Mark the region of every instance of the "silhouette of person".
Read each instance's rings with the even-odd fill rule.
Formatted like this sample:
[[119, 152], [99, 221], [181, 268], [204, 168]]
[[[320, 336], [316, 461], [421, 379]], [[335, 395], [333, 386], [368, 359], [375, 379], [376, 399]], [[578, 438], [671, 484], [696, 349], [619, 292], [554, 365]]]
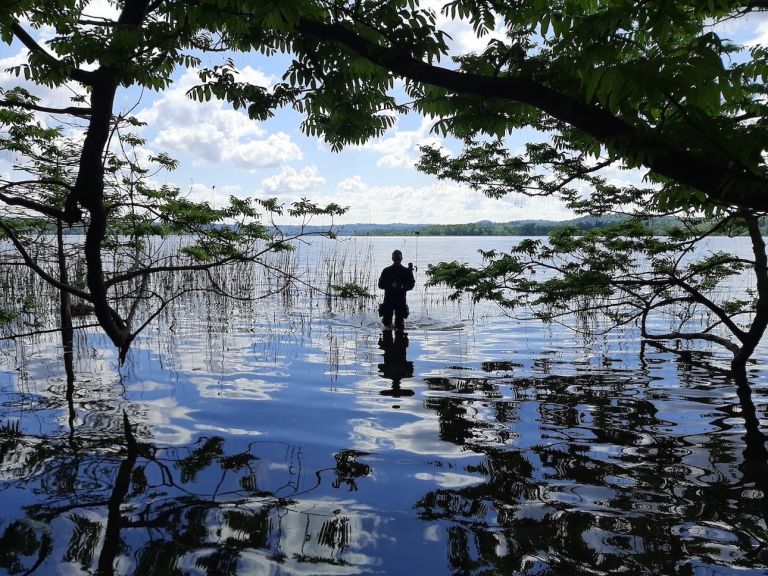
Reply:
[[395, 318], [395, 328], [401, 331], [404, 327], [404, 320], [409, 316], [409, 310], [406, 301], [406, 292], [414, 288], [415, 282], [412, 263], [409, 263], [407, 268], [402, 265], [402, 254], [400, 250], [395, 250], [392, 254], [393, 264], [383, 269], [378, 282], [378, 287], [384, 290], [384, 301], [379, 307], [379, 314], [386, 329], [391, 329], [393, 313]]
[[414, 363], [407, 360], [407, 349], [409, 342], [407, 333], [396, 331], [393, 339], [393, 331], [384, 329], [379, 340], [379, 347], [384, 351], [382, 363], [377, 365], [382, 376], [392, 381], [391, 389], [379, 391], [381, 395], [397, 397], [414, 395], [414, 390], [400, 388], [402, 379], [413, 377]]

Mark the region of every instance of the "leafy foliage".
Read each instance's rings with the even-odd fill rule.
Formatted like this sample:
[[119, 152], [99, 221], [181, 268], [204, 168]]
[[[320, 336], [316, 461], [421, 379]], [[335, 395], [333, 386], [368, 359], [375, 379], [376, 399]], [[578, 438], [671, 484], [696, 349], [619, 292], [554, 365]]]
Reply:
[[[709, 231], [699, 232], [697, 218], [680, 216], [681, 223], [687, 225], [668, 237], [654, 236], [641, 219], [630, 219], [611, 226], [584, 231], [569, 226], [551, 232], [547, 240], [529, 239], [520, 242], [504, 253], [489, 251], [483, 253], [486, 264], [478, 269], [456, 262], [438, 264], [427, 269], [431, 284], [445, 284], [454, 288], [451, 298], [456, 299], [466, 294], [475, 301], [491, 300], [513, 313], [522, 308], [530, 311], [534, 317], [549, 322], [562, 322], [584, 332], [601, 332], [632, 323], [638, 324], [644, 338], [663, 340], [702, 340], [722, 345], [739, 358], [746, 352], [748, 357], [764, 329], [760, 312], [765, 296], [763, 289], [749, 298], [736, 297], [722, 288], [729, 279], [741, 277], [750, 270], [757, 274], [757, 286], [763, 286], [767, 277], [760, 263], [765, 257], [765, 246], [756, 242], [754, 260], [722, 252], [704, 252], [703, 257], [696, 257], [709, 235]], [[714, 227], [739, 226], [743, 216], [730, 215], [718, 222]], [[753, 241], [761, 237], [754, 218], [747, 218]]]
[[353, 282], [349, 282], [342, 285], [333, 284], [331, 287], [334, 292], [334, 295], [346, 299], [371, 299], [376, 297], [368, 292], [368, 289]]

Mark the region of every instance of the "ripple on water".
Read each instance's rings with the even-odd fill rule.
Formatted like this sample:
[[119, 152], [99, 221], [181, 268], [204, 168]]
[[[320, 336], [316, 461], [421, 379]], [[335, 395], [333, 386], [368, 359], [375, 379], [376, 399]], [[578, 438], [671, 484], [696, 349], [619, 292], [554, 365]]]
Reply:
[[[98, 559], [111, 553], [123, 573], [197, 572], [255, 574], [702, 574], [765, 574], [767, 467], [755, 445], [746, 446], [744, 416], [733, 382], [719, 374], [685, 364], [676, 355], [643, 347], [632, 328], [602, 340], [586, 341], [558, 327], [519, 323], [485, 308], [430, 300], [421, 314], [415, 293], [407, 339], [390, 349], [372, 305], [351, 311], [324, 299], [288, 304], [279, 299], [223, 307], [208, 317], [197, 300], [139, 342], [118, 373], [114, 350], [94, 332], [80, 352], [72, 405], [67, 403], [66, 377], [58, 364], [57, 340], [43, 340], [23, 358], [2, 347], [0, 459], [0, 539], [23, 573], [43, 557], [40, 573], [96, 572]], [[768, 371], [753, 371], [753, 399], [764, 430]], [[133, 448], [124, 425], [124, 414], [138, 443]], [[107, 534], [119, 533], [118, 545], [109, 550]]]

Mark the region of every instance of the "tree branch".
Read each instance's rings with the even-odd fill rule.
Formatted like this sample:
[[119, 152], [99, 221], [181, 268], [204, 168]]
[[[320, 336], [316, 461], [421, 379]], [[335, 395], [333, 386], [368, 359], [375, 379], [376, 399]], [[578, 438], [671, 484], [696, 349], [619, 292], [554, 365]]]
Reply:
[[683, 332], [672, 332], [664, 334], [651, 334], [644, 330], [641, 335], [645, 338], [651, 340], [697, 340], [708, 341], [719, 344], [735, 354], [739, 353], [740, 347], [726, 338], [704, 332], [685, 333]]
[[0, 228], [9, 238], [23, 259], [26, 265], [48, 283], [58, 289], [69, 293], [87, 301], [92, 301], [91, 294], [63, 283], [43, 270], [29, 254], [19, 239], [10, 227], [0, 220]]
[[697, 289], [681, 279], [673, 276], [671, 279], [673, 283], [689, 294], [694, 301], [706, 307], [718, 317], [734, 336], [743, 342], [747, 334], [735, 324], [730, 316], [722, 308], [718, 306]]
[[705, 193], [711, 201], [723, 205], [734, 205], [755, 210], [768, 210], [768, 178], [745, 171], [736, 170], [710, 157], [698, 156], [684, 149], [670, 147], [669, 138], [656, 134], [648, 126], [634, 126], [604, 109], [570, 97], [532, 79], [524, 77], [498, 77], [452, 70], [426, 63], [395, 47], [378, 45], [362, 37], [346, 26], [339, 23], [327, 23], [301, 18], [297, 26], [299, 32], [318, 39], [339, 44], [400, 77], [446, 89], [455, 93], [516, 102], [529, 105], [588, 134], [603, 143], [612, 145], [620, 156], [631, 157], [642, 151], [645, 166], [655, 172]]
[[[14, 34], [30, 52], [34, 52], [41, 55], [51, 64], [57, 67], [63, 67], [67, 66], [51, 54], [33, 39], [21, 26], [16, 19], [11, 25], [11, 29]], [[72, 67], [69, 73], [69, 77], [76, 81], [86, 85], [90, 85], [94, 82], [95, 76], [94, 72], [87, 71]]]
[[[12, 335], [10, 336], [0, 337], [0, 341], [13, 340], [25, 337], [35, 336], [43, 334], [56, 333], [62, 332], [63, 328], [59, 328], [40, 330]], [[72, 326], [73, 329], [82, 329], [89, 328], [100, 327], [100, 324], [96, 323], [89, 324], [85, 324], [77, 325]]]
[[16, 107], [34, 111], [56, 114], [64, 114], [82, 117], [86, 117], [90, 115], [90, 108], [77, 107], [55, 108], [47, 107], [25, 102], [19, 102], [0, 100], [0, 107]]
[[121, 275], [115, 276], [105, 281], [105, 286], [108, 288], [120, 283], [128, 281], [139, 276], [154, 274], [165, 272], [204, 271], [236, 262], [242, 260], [241, 259], [232, 257], [205, 264], [159, 266], [143, 268], [127, 272]]
[[[51, 206], [29, 199], [15, 196], [9, 196], [0, 191], [0, 201], [12, 206], [18, 206], [26, 208], [55, 219], [64, 219], [64, 212]], [[26, 181], [14, 183], [1, 187], [0, 190], [3, 190], [9, 187], [19, 185], [25, 183], [42, 183], [39, 181]], [[57, 181], [49, 181], [48, 184], [62, 185], [67, 186]]]
[[664, 334], [652, 334], [648, 332], [647, 325], [647, 317], [649, 312], [654, 308], [667, 304], [663, 302], [648, 307], [644, 310], [641, 321], [641, 336], [649, 340], [699, 340], [712, 342], [721, 345], [736, 355], [740, 352], [740, 347], [726, 338], [705, 332], [698, 332], [690, 333], [675, 331]]

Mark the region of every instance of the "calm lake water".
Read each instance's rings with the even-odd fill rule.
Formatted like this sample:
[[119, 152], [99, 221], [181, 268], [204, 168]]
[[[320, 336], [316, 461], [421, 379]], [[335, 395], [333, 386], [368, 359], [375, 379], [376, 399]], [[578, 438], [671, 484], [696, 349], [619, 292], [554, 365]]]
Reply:
[[[494, 305], [449, 302], [445, 290], [423, 288], [425, 265], [442, 260], [477, 261], [476, 249], [506, 248], [515, 238], [361, 238], [302, 246], [293, 257], [296, 270], [317, 285], [344, 273], [372, 287], [395, 247], [419, 267], [406, 334], [382, 333], [373, 303], [362, 306], [312, 294], [300, 288], [255, 302], [225, 301], [199, 294], [162, 315], [134, 345], [125, 365], [118, 369], [116, 353], [96, 329], [78, 330], [74, 386], [68, 388], [57, 334], [0, 341], [0, 574], [274, 575], [423, 574], [596, 574], [763, 575], [768, 567], [768, 478], [763, 445], [747, 434], [735, 382], [715, 371], [681, 362], [678, 356], [641, 343], [634, 328], [590, 340], [564, 328], [506, 318]], [[765, 345], [750, 370], [753, 401], [767, 431]], [[743, 238], [714, 242], [748, 249]], [[703, 352], [728, 359], [715, 348]]]

